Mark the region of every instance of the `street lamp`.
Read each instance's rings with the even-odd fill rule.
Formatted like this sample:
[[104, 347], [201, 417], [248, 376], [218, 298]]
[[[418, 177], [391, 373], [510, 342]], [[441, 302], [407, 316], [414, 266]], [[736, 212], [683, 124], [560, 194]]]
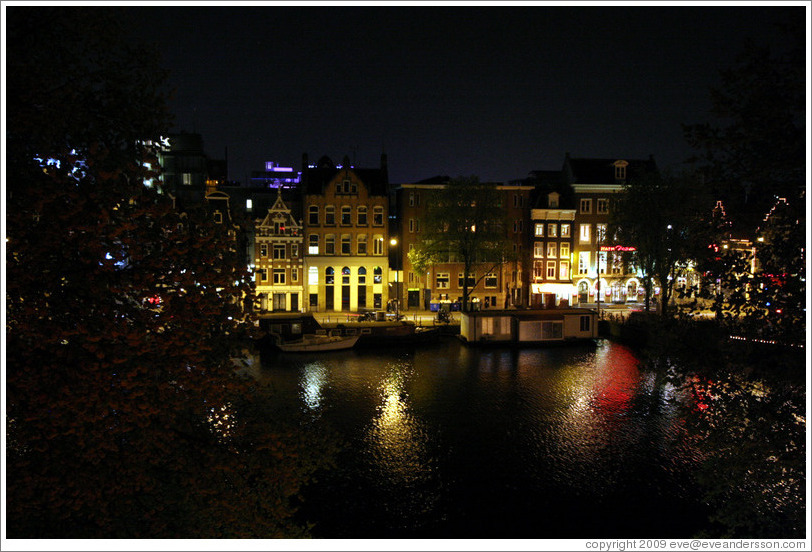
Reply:
[[[399, 256], [397, 253], [395, 258], [396, 280], [396, 297], [395, 302], [396, 312], [396, 316], [395, 321], [399, 320], [399, 269], [398, 271], [399, 262], [398, 264]], [[390, 245], [394, 247], [397, 246], [398, 242], [396, 238], [390, 238]]]

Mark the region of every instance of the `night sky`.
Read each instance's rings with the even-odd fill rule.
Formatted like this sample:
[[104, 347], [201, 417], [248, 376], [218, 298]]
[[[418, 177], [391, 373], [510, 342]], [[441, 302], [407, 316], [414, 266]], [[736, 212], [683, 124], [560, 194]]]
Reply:
[[698, 6], [655, 7], [583, 6], [554, 7], [530, 4], [518, 7], [401, 7], [295, 6], [122, 8], [137, 38], [159, 43], [177, 93], [171, 107], [176, 116], [176, 131], [201, 132], [209, 157], [223, 158], [228, 147], [229, 179], [240, 181], [269, 161], [299, 169], [304, 151], [314, 161], [326, 154], [338, 163], [346, 154], [360, 167], [377, 167], [383, 150], [387, 155], [392, 183], [414, 182], [437, 175], [476, 175], [489, 182], [523, 178], [532, 170], [560, 169], [567, 151], [574, 157], [654, 157], [661, 168], [679, 164], [691, 154], [679, 124], [709, 121], [710, 86], [719, 82], [719, 70], [730, 66], [748, 38], [777, 45], [782, 41], [774, 22], [804, 18], [804, 7]]

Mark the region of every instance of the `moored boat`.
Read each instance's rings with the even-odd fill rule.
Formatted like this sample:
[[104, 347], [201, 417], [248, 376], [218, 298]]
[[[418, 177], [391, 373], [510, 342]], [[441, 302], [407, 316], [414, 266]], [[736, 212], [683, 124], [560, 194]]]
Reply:
[[440, 327], [418, 327], [412, 322], [359, 322], [337, 323], [324, 323], [323, 327], [329, 330], [332, 335], [359, 336], [358, 347], [376, 347], [398, 345], [411, 345], [431, 342], [439, 338], [442, 333]]
[[332, 335], [306, 334], [299, 340], [284, 342], [278, 338], [273, 345], [285, 352], [319, 352], [345, 350], [354, 347], [360, 336], [342, 336]]

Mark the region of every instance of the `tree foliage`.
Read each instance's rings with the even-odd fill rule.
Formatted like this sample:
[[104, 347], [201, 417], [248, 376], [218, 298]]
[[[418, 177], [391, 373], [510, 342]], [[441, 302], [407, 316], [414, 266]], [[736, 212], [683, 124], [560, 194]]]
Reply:
[[[463, 294], [463, 310], [468, 310], [468, 299], [471, 292], [487, 273], [508, 261], [513, 254], [512, 243], [508, 239], [505, 225], [506, 217], [501, 195], [494, 184], [480, 182], [478, 178], [472, 176], [453, 179], [433, 195], [426, 211], [425, 219], [421, 225], [424, 230], [415, 248], [417, 257], [425, 258], [427, 262], [460, 262], [463, 266], [464, 279]], [[477, 268], [484, 269], [481, 276], [470, 286], [468, 278], [473, 277]]]
[[745, 249], [722, 245], [729, 236], [729, 225], [723, 221], [715, 221], [712, 225], [705, 256], [700, 258], [697, 268], [703, 275], [702, 296], [711, 299], [717, 322], [734, 335], [772, 341], [785, 345], [795, 346], [804, 342], [806, 309], [805, 265], [806, 261], [804, 235], [797, 229], [805, 226], [804, 215], [800, 208], [779, 200], [757, 232], [758, 237], [751, 248]]
[[260, 406], [246, 382], [237, 377], [231, 357], [243, 346], [252, 321], [241, 305], [252, 296], [251, 282], [228, 230], [211, 222], [202, 209], [180, 216], [158, 185], [145, 186], [144, 181], [157, 176], [144, 162], [155, 161], [152, 146], [168, 128], [164, 79], [153, 54], [125, 43], [116, 19], [106, 10], [69, 8], [8, 8], [8, 107], [6, 339], [7, 509], [8, 536], [15, 538], [298, 536], [303, 531], [292, 522], [292, 496], [314, 467], [296, 447], [301, 438], [293, 429], [252, 415]]
[[721, 73], [721, 85], [711, 90], [713, 120], [704, 123], [684, 126], [685, 135], [690, 145], [698, 150], [697, 162], [707, 175], [707, 182], [717, 198], [723, 200], [734, 223], [744, 230], [753, 230], [772, 205], [776, 195], [788, 199], [797, 198], [804, 185], [806, 157], [805, 128], [806, 101], [805, 90], [807, 62], [803, 18], [796, 15], [782, 31], [784, 51], [776, 51], [750, 40], [734, 65]]
[[[716, 200], [723, 200], [727, 215], [724, 225], [715, 225], [716, 232], [708, 242], [722, 248], [722, 242], [731, 237], [746, 238], [754, 242], [754, 258], [739, 250], [711, 251], [699, 266], [707, 277], [702, 289], [712, 292], [718, 320], [730, 328], [749, 337], [761, 337], [786, 343], [801, 343], [805, 332], [805, 182], [807, 145], [805, 141], [806, 89], [805, 70], [808, 64], [803, 21], [797, 18], [788, 22], [782, 30], [784, 39], [780, 50], [749, 42], [732, 67], [722, 73], [721, 85], [711, 91], [713, 121], [684, 127], [687, 139], [700, 153], [698, 161]], [[748, 266], [754, 259], [755, 271]]]
[[674, 285], [678, 277], [686, 273], [694, 256], [695, 238], [705, 213], [709, 213], [708, 202], [696, 180], [686, 175], [648, 173], [628, 182], [621, 193], [615, 197], [608, 229], [609, 240], [633, 247], [637, 250], [625, 253], [628, 262], [642, 270], [645, 293], [645, 307], [648, 312], [655, 282], [661, 287], [661, 311], [663, 315], [667, 314], [668, 305], [673, 296]]

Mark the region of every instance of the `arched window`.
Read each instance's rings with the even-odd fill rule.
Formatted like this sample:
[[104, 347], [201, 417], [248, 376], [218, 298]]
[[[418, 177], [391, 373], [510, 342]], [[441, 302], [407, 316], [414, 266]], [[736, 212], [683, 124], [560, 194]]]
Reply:
[[381, 267], [375, 267], [373, 271], [373, 282], [377, 284], [378, 283], [382, 283], [382, 271]]
[[350, 282], [350, 278], [351, 272], [349, 267], [343, 267], [342, 270], [342, 284], [349, 284]]
[[334, 269], [331, 267], [327, 267], [325, 270], [325, 283], [328, 285], [333, 285], [334, 283]]
[[357, 209], [357, 222], [358, 226], [365, 226], [368, 224], [367, 220], [367, 216], [368, 210], [366, 206], [359, 206]]
[[359, 267], [358, 270], [358, 283], [361, 284], [365, 284], [366, 282], [366, 277], [367, 271], [365, 267]]

